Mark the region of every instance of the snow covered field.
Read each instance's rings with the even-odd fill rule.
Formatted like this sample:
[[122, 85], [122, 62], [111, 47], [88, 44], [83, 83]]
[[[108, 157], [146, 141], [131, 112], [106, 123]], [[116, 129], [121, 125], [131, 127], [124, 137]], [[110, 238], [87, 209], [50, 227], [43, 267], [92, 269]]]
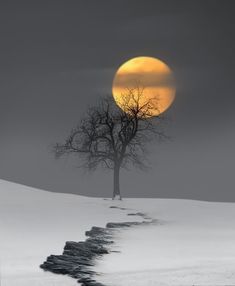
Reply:
[[73, 286], [78, 285], [76, 280], [65, 276], [48, 273], [39, 268], [40, 264], [45, 261], [46, 257], [51, 254], [61, 254], [66, 241], [70, 240], [75, 241], [80, 241], [85, 239], [85, 231], [89, 229], [93, 226], [105, 226], [108, 221], [126, 221], [126, 215], [118, 210], [108, 208], [113, 202], [107, 200], [71, 195], [59, 194], [38, 190], [21, 185], [0, 180], [0, 258], [1, 286]]
[[161, 221], [160, 225], [154, 226], [139, 227], [121, 232], [116, 244], [116, 249], [121, 251], [121, 254], [117, 253], [113, 253], [103, 257], [96, 269], [103, 275], [97, 276], [97, 281], [102, 282], [106, 285], [124, 286], [140, 286], [144, 285], [148, 286], [199, 285], [235, 285], [235, 204], [229, 203], [214, 203], [185, 200], [177, 200], [153, 199], [147, 200], [131, 199], [124, 202], [122, 205], [147, 211], [150, 216], [157, 218]]
[[186, 200], [154, 199], [126, 199], [122, 202], [114, 202], [107, 200], [71, 195], [57, 194], [38, 190], [0, 180], [0, 240], [1, 286], [71, 286], [78, 285], [76, 281], [68, 277], [44, 272], [38, 267], [49, 254], [61, 254], [66, 240], [80, 241], [85, 239], [85, 232], [92, 226], [104, 226], [108, 222], [137, 220], [137, 217], [125, 216], [131, 211], [108, 208], [113, 204], [135, 210], [146, 212], [152, 217], [161, 220], [158, 225], [132, 227], [119, 233], [116, 240], [115, 249], [122, 252], [105, 255], [99, 262], [96, 269], [99, 273], [97, 280], [107, 285], [124, 286], [201, 285], [235, 285], [235, 203], [212, 203]]

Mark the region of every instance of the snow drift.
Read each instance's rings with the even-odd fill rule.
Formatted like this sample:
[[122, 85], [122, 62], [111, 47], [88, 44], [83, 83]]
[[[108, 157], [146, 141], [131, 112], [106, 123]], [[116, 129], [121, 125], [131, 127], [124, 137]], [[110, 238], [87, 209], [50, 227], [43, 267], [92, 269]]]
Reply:
[[1, 180], [0, 185], [0, 240], [1, 286], [73, 286], [78, 285], [76, 280], [65, 276], [52, 274], [42, 271], [39, 266], [49, 254], [62, 252], [65, 241], [81, 241], [85, 239], [85, 231], [94, 226], [104, 227], [110, 221], [121, 222], [127, 220], [127, 214], [131, 210], [122, 210], [109, 207], [114, 204], [121, 207], [147, 213], [153, 218], [157, 219], [162, 223], [152, 226], [136, 227], [119, 232], [116, 238], [115, 249], [122, 253], [112, 253], [103, 257], [98, 263], [96, 269], [98, 273], [96, 280], [106, 285], [124, 286], [193, 285], [222, 285], [235, 284], [235, 203], [213, 203], [187, 200], [153, 199], [126, 199], [121, 202], [64, 194], [51, 193], [8, 182]]

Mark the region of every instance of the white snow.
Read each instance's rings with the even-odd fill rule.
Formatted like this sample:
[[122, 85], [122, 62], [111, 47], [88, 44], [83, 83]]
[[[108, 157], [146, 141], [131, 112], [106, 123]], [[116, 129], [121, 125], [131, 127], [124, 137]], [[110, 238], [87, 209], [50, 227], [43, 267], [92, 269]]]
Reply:
[[51, 254], [61, 254], [66, 241], [80, 241], [85, 239], [85, 231], [90, 229], [93, 226], [103, 226], [110, 221], [126, 221], [126, 214], [114, 209], [110, 209], [111, 201], [97, 198], [90, 198], [73, 195], [52, 193], [35, 189], [21, 185], [0, 180], [0, 272], [0, 286], [73, 286], [78, 285], [76, 280], [65, 276], [52, 274], [44, 271], [39, 268], [40, 264], [45, 261], [46, 257]]
[[214, 203], [186, 200], [164, 199], [126, 199], [121, 202], [64, 194], [59, 194], [47, 192], [0, 180], [0, 262], [1, 286], [73, 286], [78, 285], [76, 280], [65, 276], [52, 274], [42, 271], [38, 266], [51, 254], [60, 254], [67, 240], [80, 241], [85, 239], [85, 231], [94, 226], [104, 226], [108, 222], [137, 220], [137, 217], [126, 216], [129, 210], [110, 209], [111, 204], [139, 211], [147, 212], [150, 216], [160, 220], [158, 225], [133, 227], [119, 232], [116, 240], [115, 249], [122, 252], [103, 256], [96, 268], [99, 273], [97, 280], [111, 286], [137, 286], [214, 285], [235, 285], [235, 203]]
[[100, 275], [97, 275], [97, 280], [107, 285], [124, 286], [144, 286], [205, 285], [235, 285], [235, 204], [231, 203], [213, 203], [197, 201], [165, 199], [128, 199], [122, 204], [131, 208], [135, 208], [141, 211], [146, 211], [151, 216], [160, 220], [159, 225], [133, 228], [120, 233], [116, 245], [116, 250], [120, 250], [122, 253], [113, 253], [103, 257], [96, 268]]

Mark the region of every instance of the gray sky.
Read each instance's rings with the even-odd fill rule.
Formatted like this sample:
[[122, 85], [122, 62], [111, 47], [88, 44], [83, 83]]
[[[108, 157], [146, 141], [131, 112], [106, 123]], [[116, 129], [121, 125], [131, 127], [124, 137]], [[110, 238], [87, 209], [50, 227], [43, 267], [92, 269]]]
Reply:
[[0, 178], [52, 191], [74, 193], [95, 196], [110, 196], [112, 189], [112, 173], [100, 171], [90, 175], [77, 168], [74, 159], [55, 160], [50, 151], [53, 144], [64, 139], [72, 127], [76, 125], [85, 109], [101, 95], [110, 93], [112, 81], [115, 71], [124, 61], [136, 56], [151, 56], [159, 58], [166, 62], [174, 71], [177, 87], [177, 95], [174, 105], [166, 114], [172, 119], [167, 131], [174, 137], [173, 142], [151, 147], [150, 158], [152, 168], [147, 174], [134, 170], [122, 173], [121, 187], [123, 196], [184, 198], [225, 201], [235, 201], [234, 165], [235, 160], [234, 107], [235, 102], [234, 95], [235, 38], [234, 33], [235, 22], [234, 13], [235, 1], [142, 1], [103, 0], [95, 1], [59, 1], [4, 1], [0, 2], [0, 135]]

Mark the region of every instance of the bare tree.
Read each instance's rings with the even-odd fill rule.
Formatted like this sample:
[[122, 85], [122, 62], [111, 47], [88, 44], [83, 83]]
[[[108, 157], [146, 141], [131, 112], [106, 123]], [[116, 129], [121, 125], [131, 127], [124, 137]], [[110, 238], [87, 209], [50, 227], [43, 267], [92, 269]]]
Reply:
[[162, 130], [161, 125], [162, 117], [158, 116], [152, 116], [154, 109], [156, 112], [156, 99], [143, 100], [144, 94], [144, 89], [139, 87], [134, 89], [127, 89], [127, 93], [123, 95], [120, 104], [121, 108], [119, 108], [111, 97], [101, 99], [98, 105], [89, 109], [76, 128], [71, 130], [71, 132], [64, 144], [56, 144], [55, 149], [56, 158], [66, 154], [79, 154], [83, 162], [82, 166], [90, 170], [94, 170], [99, 166], [113, 170], [113, 199], [117, 198], [121, 199], [119, 180], [120, 168], [128, 168], [128, 166], [133, 165], [142, 169], [146, 168], [146, 145], [152, 140], [158, 138], [162, 139], [166, 138]]

